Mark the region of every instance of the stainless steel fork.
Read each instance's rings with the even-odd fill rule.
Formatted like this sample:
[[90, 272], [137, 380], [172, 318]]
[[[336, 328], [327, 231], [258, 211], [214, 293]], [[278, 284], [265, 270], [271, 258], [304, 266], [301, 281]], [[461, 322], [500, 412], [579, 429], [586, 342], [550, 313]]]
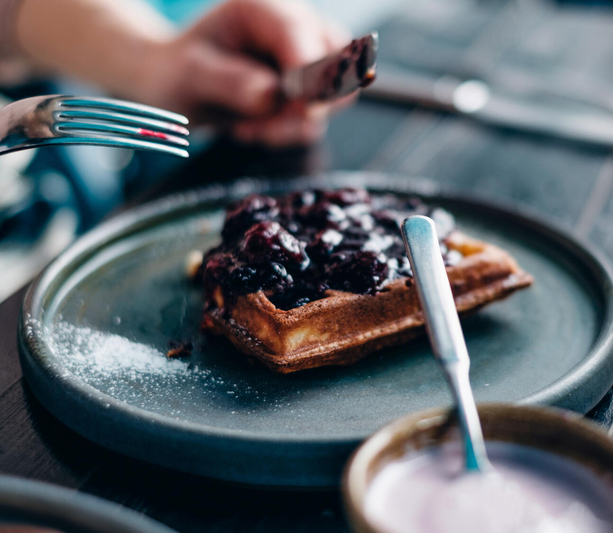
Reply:
[[189, 122], [186, 118], [178, 114], [139, 104], [107, 98], [55, 95], [29, 98], [17, 101], [0, 109], [0, 155], [20, 150], [50, 145], [82, 144], [108, 146], [160, 152], [182, 157], [189, 157], [185, 148], [189, 145], [186, 137], [190, 133], [185, 126]]

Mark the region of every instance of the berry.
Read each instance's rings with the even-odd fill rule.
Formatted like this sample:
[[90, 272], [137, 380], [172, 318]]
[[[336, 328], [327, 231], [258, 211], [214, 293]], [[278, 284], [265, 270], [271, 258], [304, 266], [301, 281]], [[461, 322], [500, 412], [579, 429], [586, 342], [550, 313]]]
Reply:
[[[417, 198], [404, 199], [391, 195], [369, 196], [367, 192], [359, 189], [346, 188], [330, 191], [317, 189], [293, 193], [277, 200], [264, 195], [252, 195], [229, 207], [222, 233], [223, 243], [206, 255], [201, 268], [208, 300], [207, 308], [215, 309], [214, 289], [220, 286], [229, 305], [237, 295], [254, 293], [263, 289], [272, 303], [280, 309], [289, 310], [323, 298], [328, 289], [373, 295], [389, 280], [405, 277], [410, 283], [412, 274], [404, 248], [398, 222], [410, 214], [429, 214], [434, 218], [442, 238], [453, 229], [454, 221], [448, 213], [439, 209], [430, 209]], [[446, 264], [453, 264], [459, 260], [457, 252], [450, 251], [442, 244], [441, 248]]]
[[295, 264], [305, 268], [308, 264], [309, 260], [304, 250], [304, 245], [282, 227], [278, 222], [268, 221], [261, 222], [251, 227], [245, 234], [243, 248], [243, 255], [245, 260], [251, 263], [278, 262], [282, 264]]
[[341, 290], [359, 293], [372, 293], [389, 277], [389, 269], [387, 263], [387, 257], [383, 254], [377, 254], [373, 252], [365, 251], [360, 251], [350, 255], [339, 254], [326, 270], [328, 275], [328, 282], [331, 289]]
[[370, 203], [370, 196], [364, 189], [344, 188], [324, 193], [323, 197], [331, 203], [341, 206], [348, 206], [359, 203]]
[[261, 195], [251, 195], [243, 200], [234, 204], [228, 209], [222, 235], [225, 241], [234, 241], [240, 239], [248, 229], [256, 223], [267, 220], [272, 220], [279, 214], [279, 210], [276, 200], [270, 197]]
[[325, 228], [341, 229], [347, 218], [345, 211], [339, 206], [324, 200], [317, 203], [307, 209], [303, 209], [301, 213], [305, 226], [309, 226], [316, 229], [327, 229]]

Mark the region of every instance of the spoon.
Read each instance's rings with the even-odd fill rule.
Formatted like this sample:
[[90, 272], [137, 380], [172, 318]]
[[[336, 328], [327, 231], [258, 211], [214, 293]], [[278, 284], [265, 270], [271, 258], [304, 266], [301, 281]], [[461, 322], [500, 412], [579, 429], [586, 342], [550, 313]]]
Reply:
[[444, 373], [455, 399], [464, 442], [466, 469], [470, 471], [484, 471], [492, 468], [487, 456], [482, 430], [469, 378], [470, 360], [448, 278], [443, 261], [434, 221], [426, 216], [412, 216], [403, 221], [401, 227], [406, 250], [410, 263], [420, 303], [424, 314], [426, 329], [434, 355]]

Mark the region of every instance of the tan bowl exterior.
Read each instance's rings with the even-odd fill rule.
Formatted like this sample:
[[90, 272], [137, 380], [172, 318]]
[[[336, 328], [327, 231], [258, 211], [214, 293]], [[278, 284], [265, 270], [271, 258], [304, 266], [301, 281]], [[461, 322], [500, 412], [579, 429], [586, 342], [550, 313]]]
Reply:
[[[485, 404], [478, 407], [486, 440], [507, 442], [529, 446], [564, 456], [581, 464], [594, 472], [607, 483], [613, 485], [613, 440], [596, 425], [583, 419], [576, 413], [550, 408], [516, 406], [508, 404]], [[414, 414], [397, 420], [382, 428], [363, 443], [353, 455], [346, 468], [343, 480], [343, 494], [346, 511], [353, 529], [358, 533], [381, 533], [366, 521], [363, 512], [363, 503], [369, 483], [380, 469], [390, 461], [402, 457], [408, 450], [417, 450], [458, 438], [457, 423], [453, 410], [435, 409]]]

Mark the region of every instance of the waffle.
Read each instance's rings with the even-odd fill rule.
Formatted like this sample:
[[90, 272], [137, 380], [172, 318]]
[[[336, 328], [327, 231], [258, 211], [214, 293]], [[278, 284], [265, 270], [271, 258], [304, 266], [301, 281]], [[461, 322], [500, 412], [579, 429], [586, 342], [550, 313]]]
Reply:
[[[289, 309], [284, 309], [275, 304], [275, 288], [265, 288], [249, 293], [230, 296], [215, 276], [205, 281], [208, 303], [205, 309], [202, 328], [212, 333], [226, 336], [241, 352], [259, 361], [274, 372], [285, 373], [328, 365], [350, 365], [371, 353], [385, 347], [401, 344], [423, 333], [424, 321], [414, 283], [411, 276], [399, 276], [383, 282], [373, 290], [357, 292], [332, 287], [322, 291], [319, 298]], [[532, 282], [531, 276], [522, 270], [508, 253], [498, 247], [472, 238], [453, 228], [444, 236], [443, 245], [447, 256], [454, 254], [455, 260], [446, 267], [458, 311], [463, 314], [473, 311], [491, 302], [504, 298], [516, 290], [529, 286]]]

